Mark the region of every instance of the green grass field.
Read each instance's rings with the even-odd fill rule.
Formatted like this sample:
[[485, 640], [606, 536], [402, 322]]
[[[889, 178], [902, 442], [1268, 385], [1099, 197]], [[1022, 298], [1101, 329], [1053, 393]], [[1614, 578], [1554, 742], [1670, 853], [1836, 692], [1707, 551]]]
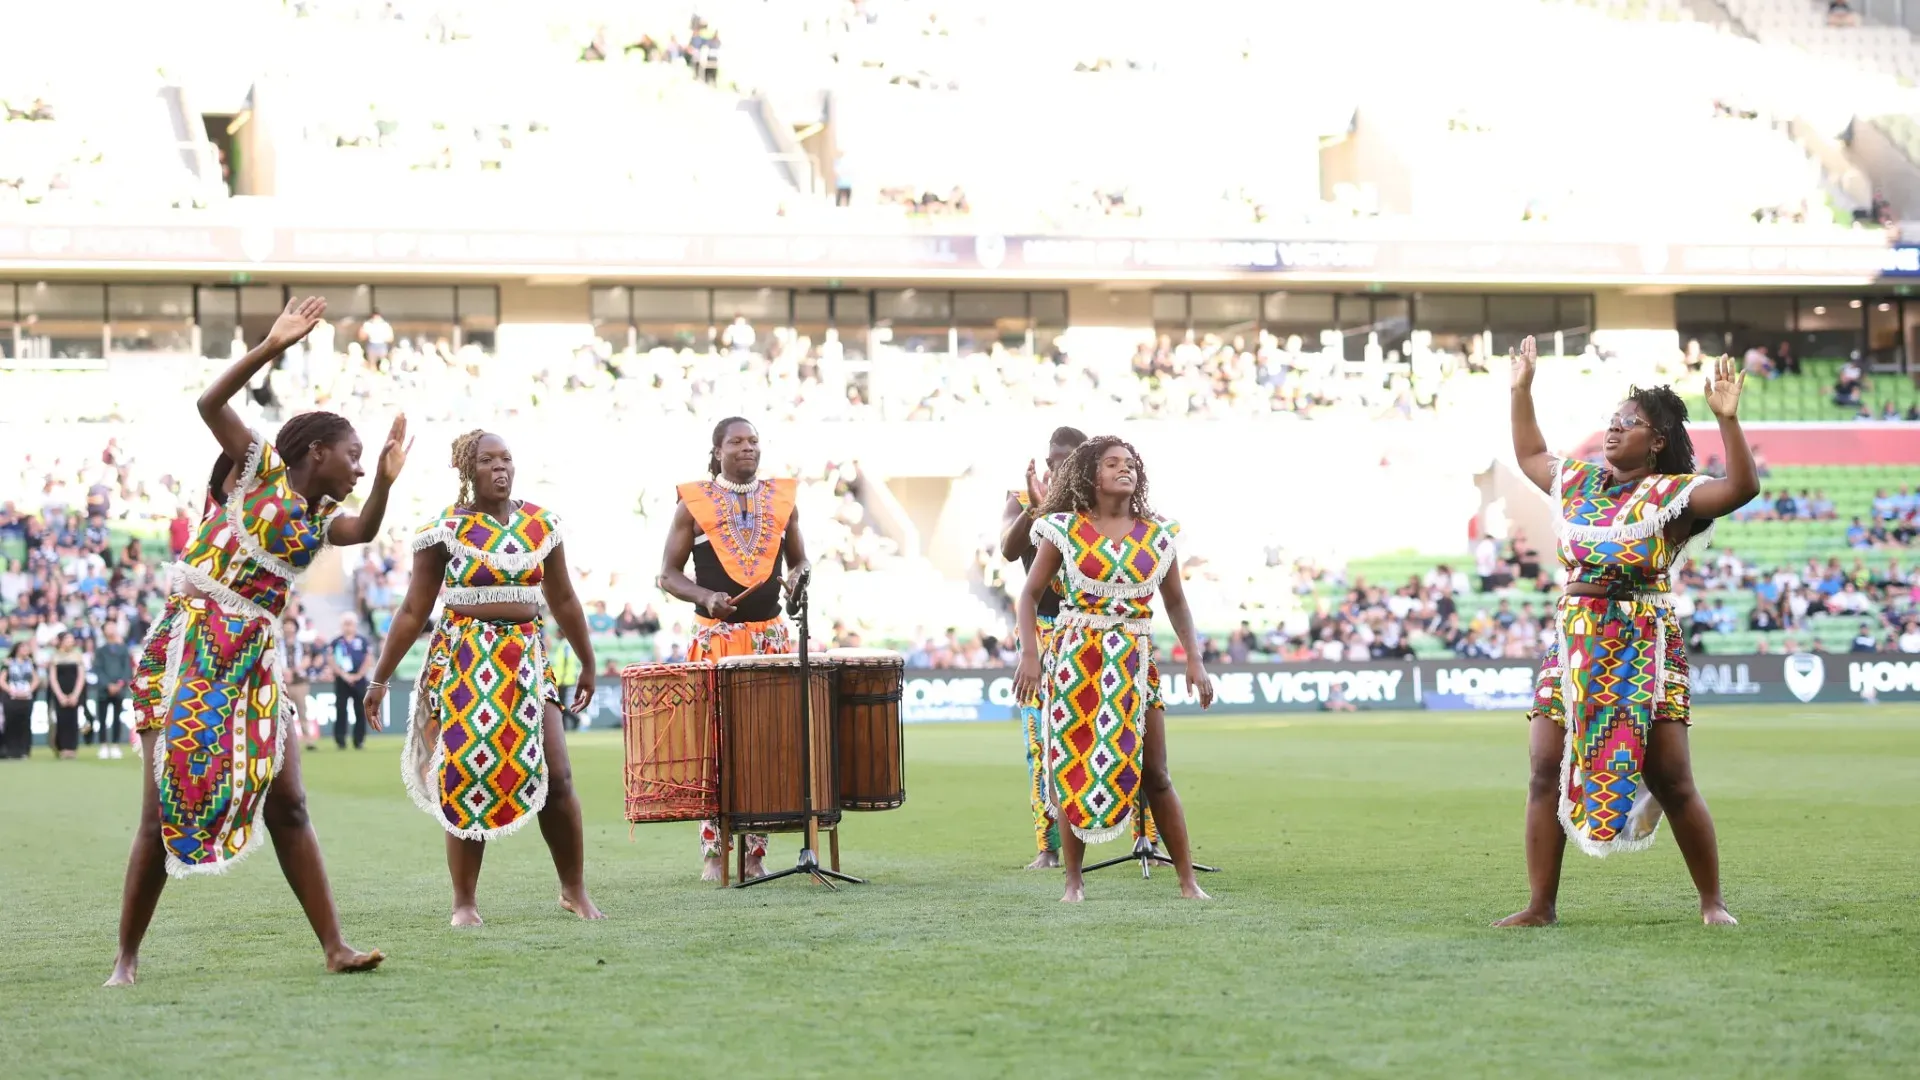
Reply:
[[[1201, 858], [1227, 869], [1206, 879], [1216, 903], [1180, 902], [1171, 875], [1110, 870], [1089, 879], [1089, 904], [1060, 906], [1058, 875], [1019, 871], [1029, 856], [1019, 740], [1011, 724], [912, 727], [907, 808], [849, 819], [844, 862], [874, 883], [833, 893], [794, 881], [725, 893], [699, 883], [691, 824], [628, 829], [620, 817], [619, 744], [606, 733], [577, 738], [572, 751], [589, 825], [589, 880], [609, 920], [586, 925], [557, 910], [551, 867], [535, 829], [494, 845], [482, 882], [483, 929], [450, 931], [440, 830], [406, 800], [397, 775], [398, 739], [380, 739], [367, 752], [307, 756], [312, 803], [351, 940], [388, 951], [389, 963], [371, 976], [331, 976], [268, 853], [224, 877], [170, 883], [132, 990], [106, 991], [120, 880], [137, 802], [135, 762], [0, 762], [0, 1066], [9, 1076], [406, 1075], [882, 1076], [1339, 1075], [1914, 1076], [1920, 1047], [1920, 708], [1703, 710], [1694, 738], [1698, 774], [1720, 825], [1728, 897], [1742, 927], [1706, 930], [1670, 837], [1649, 853], [1598, 861], [1570, 854], [1558, 929], [1489, 930], [1525, 900], [1519, 836], [1525, 734], [1513, 716], [1426, 714], [1176, 721], [1170, 745]], [[769, 866], [790, 865], [795, 842], [778, 836]]]

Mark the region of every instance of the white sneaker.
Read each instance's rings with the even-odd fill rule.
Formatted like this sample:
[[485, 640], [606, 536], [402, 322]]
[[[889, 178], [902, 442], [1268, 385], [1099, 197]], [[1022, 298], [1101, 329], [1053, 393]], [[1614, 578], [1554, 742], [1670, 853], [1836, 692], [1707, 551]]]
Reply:
[[110, 758], [117, 760], [122, 759], [124, 755], [122, 748], [116, 745], [111, 748]]
[[100, 746], [97, 756], [99, 760], [107, 760], [110, 756], [110, 748], [106, 746]]

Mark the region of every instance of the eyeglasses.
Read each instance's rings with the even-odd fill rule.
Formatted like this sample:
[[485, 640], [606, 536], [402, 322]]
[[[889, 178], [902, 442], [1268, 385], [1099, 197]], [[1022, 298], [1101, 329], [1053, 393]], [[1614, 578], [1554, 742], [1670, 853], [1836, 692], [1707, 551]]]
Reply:
[[1651, 427], [1643, 417], [1616, 415], [1610, 419], [1607, 429], [1610, 433], [1623, 434], [1637, 427]]

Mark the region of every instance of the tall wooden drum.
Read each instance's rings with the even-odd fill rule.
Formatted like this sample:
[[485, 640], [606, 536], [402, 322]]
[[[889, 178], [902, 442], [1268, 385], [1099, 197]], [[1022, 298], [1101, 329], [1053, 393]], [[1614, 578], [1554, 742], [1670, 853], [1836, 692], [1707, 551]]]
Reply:
[[825, 654], [834, 664], [835, 688], [834, 722], [838, 759], [839, 807], [851, 811], [879, 811], [899, 808], [905, 802], [903, 718], [904, 656], [887, 650], [835, 649]]
[[632, 665], [622, 670], [627, 820], [634, 823], [708, 820], [717, 816], [720, 808], [719, 737], [714, 664], [706, 663]]
[[803, 767], [799, 694], [800, 672], [798, 656], [787, 654], [722, 658], [717, 666], [721, 724], [721, 811], [731, 832], [772, 832], [804, 830], [807, 824], [806, 784], [812, 783], [813, 818], [824, 828], [838, 824], [841, 814], [834, 774], [833, 662], [810, 656], [811, 778]]

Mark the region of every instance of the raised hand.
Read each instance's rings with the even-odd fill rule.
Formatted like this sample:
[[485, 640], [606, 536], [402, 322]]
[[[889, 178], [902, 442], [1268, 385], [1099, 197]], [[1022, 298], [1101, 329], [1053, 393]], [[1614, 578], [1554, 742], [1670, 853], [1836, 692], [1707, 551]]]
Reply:
[[276, 319], [269, 332], [268, 342], [283, 350], [304, 339], [321, 321], [326, 311], [326, 301], [318, 296], [291, 300], [283, 311]]
[[1519, 350], [1509, 354], [1512, 377], [1512, 388], [1518, 390], [1531, 390], [1537, 363], [1537, 354], [1535, 338], [1529, 335], [1521, 341]]
[[390, 482], [398, 476], [403, 468], [413, 443], [407, 436], [407, 420], [403, 413], [394, 419], [377, 463], [376, 479], [384, 479]]
[[1029, 500], [1029, 506], [1032, 512], [1037, 515], [1046, 498], [1047, 492], [1047, 481], [1050, 477], [1042, 477], [1035, 462], [1030, 459], [1026, 472], [1026, 489]]
[[1706, 399], [1709, 408], [1718, 419], [1731, 419], [1736, 417], [1739, 400], [1744, 387], [1746, 375], [1744, 371], [1739, 370], [1737, 362], [1729, 356], [1723, 354], [1713, 364], [1709, 371], [1706, 382]]

